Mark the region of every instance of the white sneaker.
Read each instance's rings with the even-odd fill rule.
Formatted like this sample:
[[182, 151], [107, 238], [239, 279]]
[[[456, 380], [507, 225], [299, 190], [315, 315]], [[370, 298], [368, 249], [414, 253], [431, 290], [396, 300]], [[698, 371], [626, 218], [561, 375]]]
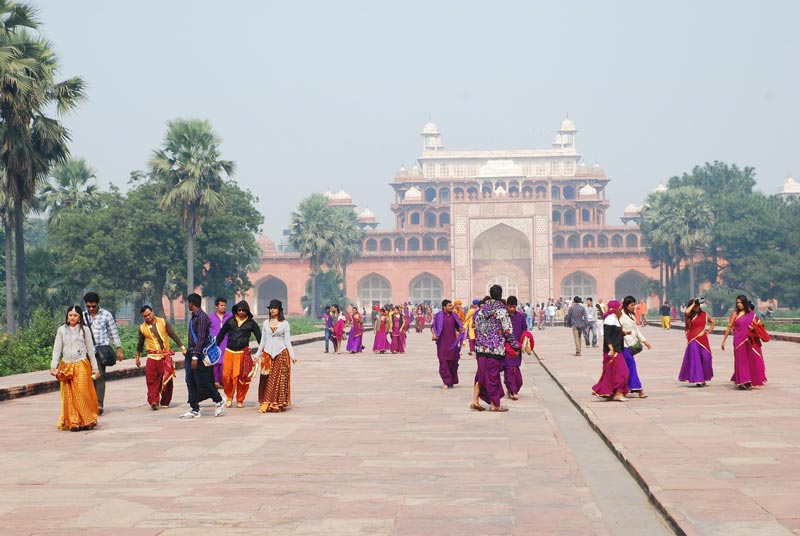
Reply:
[[219, 417], [220, 416], [224, 413], [225, 407], [225, 398], [223, 397], [221, 401], [217, 403], [216, 402], [215, 417]]
[[185, 413], [179, 416], [181, 417], [178, 418], [184, 419], [197, 418], [201, 418], [202, 414], [198, 411], [192, 410], [190, 410]]

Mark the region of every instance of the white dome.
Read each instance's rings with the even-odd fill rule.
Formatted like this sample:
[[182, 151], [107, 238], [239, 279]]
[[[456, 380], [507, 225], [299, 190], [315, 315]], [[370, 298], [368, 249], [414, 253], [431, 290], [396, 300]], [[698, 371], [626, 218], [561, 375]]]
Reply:
[[439, 134], [438, 128], [436, 124], [431, 121], [429, 121], [425, 123], [425, 124], [422, 131], [422, 134]]
[[591, 176], [591, 172], [588, 166], [585, 162], [582, 162], [579, 167], [576, 173], [575, 177], [582, 176]]
[[351, 200], [351, 196], [342, 189], [338, 192], [337, 193], [332, 195], [331, 199], [335, 200], [344, 201], [349, 201]]
[[567, 118], [563, 120], [560, 128], [559, 131], [564, 132], [576, 132], [577, 130], [574, 122], [568, 118]]
[[603, 169], [599, 164], [600, 163], [595, 163], [593, 167], [592, 168], [592, 174], [595, 176], [600, 177], [604, 177], [605, 173]]
[[403, 199], [405, 201], [418, 201], [422, 199], [422, 191], [418, 188], [416, 186], [412, 186], [410, 189], [405, 192]]
[[405, 167], [405, 166], [400, 165], [402, 166], [399, 168], [395, 174], [395, 177], [405, 177], [409, 174], [408, 173]]
[[374, 212], [367, 208], [361, 212], [358, 216], [358, 220], [365, 221], [372, 221], [376, 218]]
[[330, 200], [331, 199], [334, 197], [333, 193], [329, 191], [326, 191], [324, 194], [324, 196], [325, 198]]
[[509, 159], [498, 159], [496, 160], [490, 160], [480, 168], [478, 175], [479, 178], [516, 178], [524, 176], [521, 167]]
[[667, 187], [660, 183], [659, 184], [653, 191], [655, 193], [665, 192], [669, 190], [668, 189]]
[[633, 203], [631, 203], [625, 207], [624, 212], [625, 215], [638, 215], [641, 211], [641, 207], [640, 207]]
[[420, 169], [418, 165], [415, 164], [411, 169], [409, 173], [409, 176], [416, 177], [421, 177], [422, 175], [421, 169]]
[[779, 193], [786, 194], [795, 194], [800, 193], [800, 184], [793, 177], [789, 176], [784, 180], [783, 185], [779, 190]]
[[579, 190], [579, 196], [582, 197], [592, 197], [597, 196], [597, 191], [595, 188], [588, 184], [587, 184]]

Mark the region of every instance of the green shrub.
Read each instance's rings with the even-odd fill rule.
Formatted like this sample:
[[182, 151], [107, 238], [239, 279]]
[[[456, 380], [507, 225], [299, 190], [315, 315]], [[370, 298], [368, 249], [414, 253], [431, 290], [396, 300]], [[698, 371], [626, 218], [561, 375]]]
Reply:
[[321, 329], [315, 324], [314, 320], [308, 317], [289, 317], [288, 319], [292, 335], [297, 335], [315, 332]]
[[0, 334], [0, 376], [5, 376], [49, 369], [56, 332], [63, 319], [57, 319], [41, 308], [36, 310], [29, 326], [19, 331], [14, 335]]

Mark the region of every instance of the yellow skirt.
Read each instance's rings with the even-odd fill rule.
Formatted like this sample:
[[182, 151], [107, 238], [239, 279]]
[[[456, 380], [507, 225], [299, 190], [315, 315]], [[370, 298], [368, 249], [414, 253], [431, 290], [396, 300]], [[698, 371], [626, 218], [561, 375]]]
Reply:
[[98, 411], [98, 401], [92, 377], [91, 364], [87, 358], [75, 363], [62, 363], [60, 367], [67, 375], [71, 375], [71, 381], [61, 381], [61, 414], [58, 426], [59, 430], [73, 430], [90, 429], [97, 425]]

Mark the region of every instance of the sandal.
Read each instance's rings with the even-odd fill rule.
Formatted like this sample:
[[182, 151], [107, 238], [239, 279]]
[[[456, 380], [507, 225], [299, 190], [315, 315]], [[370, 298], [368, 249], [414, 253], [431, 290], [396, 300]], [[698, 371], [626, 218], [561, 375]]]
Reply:
[[469, 408], [472, 410], [477, 411], [485, 411], [486, 408], [482, 407], [484, 406], [473, 404], [471, 404]]
[[501, 407], [494, 408], [490, 408], [490, 411], [497, 412], [507, 412], [510, 410], [506, 407], [499, 406]]

